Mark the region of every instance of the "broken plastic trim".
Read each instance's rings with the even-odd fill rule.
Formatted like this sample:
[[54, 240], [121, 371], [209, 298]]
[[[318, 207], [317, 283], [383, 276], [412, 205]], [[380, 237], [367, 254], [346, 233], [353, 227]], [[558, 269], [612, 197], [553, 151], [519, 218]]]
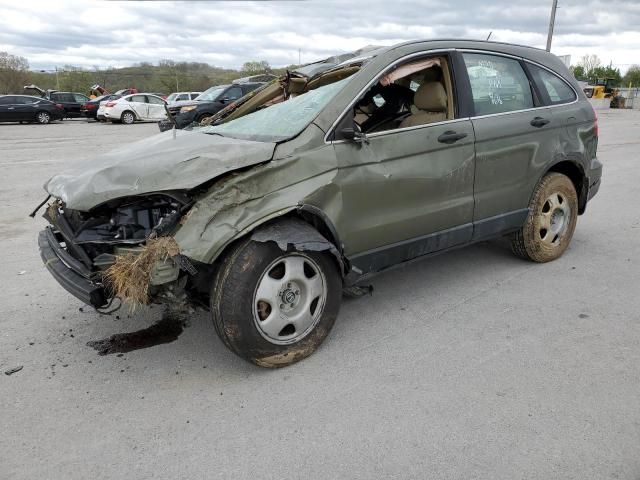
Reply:
[[283, 252], [289, 251], [289, 245], [298, 251], [329, 251], [337, 260], [341, 272], [344, 272], [344, 263], [339, 251], [333, 243], [328, 240], [312, 226], [302, 220], [295, 218], [287, 218], [259, 227], [251, 236], [251, 240], [259, 242], [265, 242], [272, 241], [276, 243]]

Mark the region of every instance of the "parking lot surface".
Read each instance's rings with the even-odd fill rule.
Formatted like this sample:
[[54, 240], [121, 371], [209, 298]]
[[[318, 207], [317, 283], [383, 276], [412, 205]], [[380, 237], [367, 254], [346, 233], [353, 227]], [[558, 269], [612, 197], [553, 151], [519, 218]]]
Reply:
[[[195, 313], [174, 341], [118, 354], [101, 355], [86, 343], [149, 327], [160, 318], [160, 307], [101, 316], [66, 293], [50, 276], [40, 261], [35, 237], [46, 221], [26, 216], [45, 196], [42, 185], [51, 175], [67, 168], [81, 168], [84, 161], [97, 153], [157, 133], [156, 124], [138, 124], [129, 126], [68, 121], [47, 125], [0, 125], [0, 240], [0, 299], [0, 479], [292, 478], [577, 479], [640, 479], [640, 130], [640, 111], [600, 111], [600, 157], [604, 164], [602, 188], [578, 223], [572, 245], [561, 259], [543, 266], [516, 259], [502, 241], [484, 243], [428, 259], [375, 277], [373, 296], [344, 302], [336, 326], [322, 347], [305, 361], [281, 370], [258, 369], [233, 355], [219, 341], [206, 313]], [[9, 376], [3, 373], [20, 365], [24, 368]]]

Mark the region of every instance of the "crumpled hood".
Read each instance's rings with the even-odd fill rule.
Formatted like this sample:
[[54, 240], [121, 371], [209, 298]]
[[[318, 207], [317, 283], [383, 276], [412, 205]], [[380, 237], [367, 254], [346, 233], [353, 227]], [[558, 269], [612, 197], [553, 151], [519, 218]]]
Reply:
[[61, 199], [69, 209], [86, 211], [104, 202], [121, 197], [170, 190], [191, 189], [224, 173], [271, 160], [276, 143], [247, 141], [207, 134], [196, 131], [185, 131], [177, 130], [175, 139], [173, 130], [165, 132], [101, 155], [88, 162], [79, 164], [75, 171], [53, 176], [44, 186], [45, 190], [54, 197]]

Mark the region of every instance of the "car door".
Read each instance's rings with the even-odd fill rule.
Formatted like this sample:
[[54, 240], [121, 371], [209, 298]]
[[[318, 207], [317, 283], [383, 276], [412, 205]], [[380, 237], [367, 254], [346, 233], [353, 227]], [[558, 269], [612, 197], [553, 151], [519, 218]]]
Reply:
[[14, 108], [15, 108], [14, 112], [16, 120], [23, 121], [30, 121], [34, 120], [37, 109], [35, 104], [39, 100], [33, 97], [21, 96], [16, 97]]
[[148, 115], [149, 119], [154, 120], [161, 120], [166, 118], [166, 114], [165, 103], [161, 98], [151, 95], [147, 95], [148, 107]]
[[142, 95], [136, 94], [129, 97], [129, 104], [130, 108], [134, 111], [136, 115], [139, 120], [148, 120], [149, 116], [149, 106], [146, 95]]
[[[474, 157], [474, 132], [469, 118], [453, 118], [447, 120], [368, 134], [365, 142], [338, 140], [333, 143], [340, 170], [335, 180], [341, 196], [342, 211], [335, 220], [346, 253], [358, 269], [365, 273], [378, 270], [425, 254], [468, 242], [472, 236]], [[453, 99], [452, 82], [447, 82], [449, 99]]]
[[87, 102], [91, 100], [86, 96], [82, 94], [75, 93], [71, 93], [73, 94], [70, 94], [73, 99], [72, 109], [73, 113], [77, 116], [80, 116], [81, 112], [81, 107]]
[[18, 121], [17, 114], [15, 108], [15, 96], [4, 96], [0, 98], [0, 121]]
[[474, 190], [475, 199], [474, 220], [474, 240], [488, 238], [500, 233], [520, 227], [524, 222], [528, 213], [528, 206], [533, 189], [539, 177], [537, 170], [553, 156], [554, 142], [548, 142], [546, 134], [552, 126], [549, 109], [542, 106], [523, 67], [521, 59], [495, 53], [462, 52], [463, 63], [472, 97], [473, 111], [472, 121], [476, 139], [476, 164]]

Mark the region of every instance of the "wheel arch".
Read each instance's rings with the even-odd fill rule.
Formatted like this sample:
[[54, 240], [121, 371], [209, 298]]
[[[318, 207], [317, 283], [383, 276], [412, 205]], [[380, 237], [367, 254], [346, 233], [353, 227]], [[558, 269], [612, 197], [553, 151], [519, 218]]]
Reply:
[[[299, 204], [278, 211], [256, 220], [222, 245], [211, 260], [211, 264], [215, 266], [223, 259], [232, 246], [248, 239], [258, 231], [278, 222], [288, 222], [292, 220], [302, 221], [307, 224], [320, 234], [333, 248], [331, 249], [336, 259], [340, 272], [343, 277], [349, 272], [350, 264], [343, 253], [343, 248], [335, 226], [326, 213], [316, 206], [305, 204]], [[299, 240], [303, 242], [307, 239], [311, 241], [315, 240], [302, 236]], [[271, 238], [276, 242], [276, 238]]]
[[129, 108], [123, 110], [120, 116], [120, 120], [122, 120], [123, 115], [128, 112], [132, 114], [134, 117], [134, 121], [139, 120], [139, 119], [135, 111]]
[[562, 160], [550, 166], [544, 173], [543, 177], [549, 173], [554, 172], [563, 174], [571, 180], [578, 196], [578, 215], [585, 212], [588, 194], [588, 180], [585, 174], [584, 169], [580, 163], [572, 160]]

